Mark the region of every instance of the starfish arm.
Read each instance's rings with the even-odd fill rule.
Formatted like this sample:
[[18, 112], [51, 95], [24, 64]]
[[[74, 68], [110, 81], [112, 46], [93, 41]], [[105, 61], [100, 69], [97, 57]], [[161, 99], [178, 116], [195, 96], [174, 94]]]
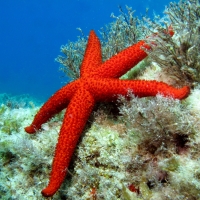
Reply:
[[73, 81], [75, 82], [70, 83], [59, 90], [51, 97], [49, 99], [40, 109], [34, 118], [33, 122], [32, 123], [30, 126], [25, 127], [25, 131], [28, 133], [34, 133], [41, 128], [41, 125], [46, 122], [56, 114], [58, 113], [65, 108], [66, 108], [77, 87], [78, 83], [78, 81]]
[[112, 57], [108, 60], [104, 62], [101, 66], [95, 70], [94, 75], [95, 76], [106, 78], [117, 78], [121, 76], [127, 72], [129, 70], [136, 65], [147, 56], [147, 53], [143, 50], [140, 48], [145, 45], [146, 48], [148, 48], [144, 41], [141, 41], [125, 49], [119, 53]]
[[[147, 57], [147, 54], [141, 47], [148, 49], [152, 48], [147, 44], [146, 44], [144, 40], [142, 40], [137, 43], [127, 48], [126, 48], [106, 61], [98, 68], [93, 72], [93, 76], [101, 77], [106, 78], [118, 78], [120, 77], [133, 67], [136, 65], [145, 58]], [[170, 26], [165, 32], [164, 30], [165, 33], [171, 35], [169, 36], [173, 36], [174, 32], [172, 26]], [[154, 35], [158, 35], [157, 33]]]
[[91, 72], [92, 71], [102, 63], [102, 61], [101, 46], [100, 41], [93, 30], [90, 33], [87, 45], [84, 56], [81, 66], [80, 74], [82, 78], [83, 77], [88, 76]]
[[128, 90], [131, 90], [135, 95], [139, 97], [156, 96], [158, 93], [166, 97], [171, 96], [176, 99], [182, 99], [187, 97], [190, 91], [189, 87], [186, 86], [181, 88], [175, 88], [163, 82], [154, 81], [140, 80], [130, 80], [108, 79], [99, 79], [98, 81], [94, 79], [90, 79], [90, 89], [91, 93], [93, 93], [96, 100], [99, 101], [106, 101], [104, 100], [111, 101], [117, 99], [117, 95], [127, 95]]
[[90, 93], [87, 90], [81, 89], [77, 91], [77, 92], [72, 99], [67, 109], [61, 129], [54, 157], [50, 179], [48, 186], [42, 191], [43, 196], [48, 197], [53, 195], [58, 190], [64, 179], [66, 175], [69, 164], [75, 148], [76, 148], [77, 143], [82, 131], [83, 131], [85, 125], [94, 106], [94, 99]]

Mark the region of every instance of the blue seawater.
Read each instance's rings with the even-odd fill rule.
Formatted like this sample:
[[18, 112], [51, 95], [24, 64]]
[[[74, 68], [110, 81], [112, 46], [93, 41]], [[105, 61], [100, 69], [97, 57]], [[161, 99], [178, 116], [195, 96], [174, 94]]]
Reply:
[[16, 95], [28, 94], [43, 101], [53, 94], [57, 90], [64, 85], [65, 80], [61, 79], [62, 74], [59, 70], [59, 64], [54, 60], [60, 53], [60, 46], [70, 41], [77, 41], [77, 36], [81, 34], [76, 28], [80, 27], [87, 36], [91, 29], [98, 31], [100, 28], [113, 21], [111, 14], [119, 15], [119, 5], [125, 10], [125, 4], [136, 10], [136, 15], [144, 14], [147, 6], [150, 10], [151, 17], [154, 13], [162, 15], [165, 6], [169, 4], [170, 0], [140, 0], [136, 1], [132, 0], [72, 0], [74, 1], [64, 0], [50, 1], [44, 0], [40, 1], [36, 0], [7, 0], [0, 2], [0, 94], [5, 93]]

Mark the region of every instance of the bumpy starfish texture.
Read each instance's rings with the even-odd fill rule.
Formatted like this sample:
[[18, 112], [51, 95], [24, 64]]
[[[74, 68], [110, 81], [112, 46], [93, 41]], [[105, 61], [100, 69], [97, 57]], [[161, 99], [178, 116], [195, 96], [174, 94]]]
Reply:
[[[25, 128], [26, 133], [34, 133], [40, 129], [42, 124], [46, 122], [56, 114], [65, 108], [67, 108], [60, 132], [53, 162], [52, 169], [48, 186], [44, 189], [42, 191], [43, 196], [49, 197], [54, 195], [61, 185], [65, 178], [70, 161], [80, 136], [91, 113], [96, 102], [109, 101], [117, 100], [116, 99], [118, 95], [126, 95], [129, 89], [138, 97], [155, 96], [159, 93], [166, 97], [171, 96], [177, 99], [184, 99], [189, 93], [189, 89], [187, 86], [178, 89], [168, 85], [166, 83], [154, 81], [136, 80], [119, 80], [118, 78], [121, 76], [147, 56], [146, 52], [140, 48], [145, 45], [145, 41], [141, 41], [136, 44], [129, 47], [102, 63], [101, 45], [99, 40], [94, 31], [91, 30], [83, 61], [81, 67], [80, 78], [68, 84], [59, 90], [44, 104], [36, 115], [31, 125]], [[145, 48], [149, 48], [147, 44]]]

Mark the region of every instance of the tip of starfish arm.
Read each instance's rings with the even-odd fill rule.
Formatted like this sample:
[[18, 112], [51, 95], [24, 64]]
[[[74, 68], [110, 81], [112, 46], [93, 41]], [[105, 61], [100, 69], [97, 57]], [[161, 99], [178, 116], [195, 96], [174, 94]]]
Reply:
[[188, 97], [188, 96], [190, 93], [190, 87], [189, 86], [185, 86], [182, 88], [183, 92], [183, 96], [182, 94], [183, 97], [181, 99]]
[[177, 90], [179, 90], [177, 94], [176, 96], [175, 94], [175, 98], [182, 100], [183, 99], [187, 97], [188, 97], [188, 96], [190, 92], [190, 88], [187, 86], [185, 86], [179, 89]]
[[36, 132], [38, 130], [36, 128], [31, 125], [29, 126], [28, 126], [24, 128], [27, 133], [31, 134]]
[[45, 197], [50, 197], [54, 195], [55, 194], [57, 190], [56, 190], [53, 188], [47, 187], [41, 191], [41, 194]]

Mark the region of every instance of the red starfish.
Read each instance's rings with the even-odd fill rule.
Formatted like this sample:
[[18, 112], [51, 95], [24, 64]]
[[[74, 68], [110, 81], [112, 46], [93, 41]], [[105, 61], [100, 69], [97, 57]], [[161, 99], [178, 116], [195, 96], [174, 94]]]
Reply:
[[80, 78], [68, 84], [59, 90], [44, 104], [36, 115], [31, 125], [25, 128], [26, 133], [34, 133], [42, 127], [40, 126], [62, 110], [67, 107], [55, 152], [49, 184], [46, 188], [42, 190], [42, 195], [48, 197], [54, 195], [61, 185], [66, 175], [70, 161], [80, 136], [84, 128], [89, 116], [93, 109], [95, 103], [102, 101], [112, 101], [116, 99], [118, 95], [126, 95], [129, 88], [137, 97], [154, 96], [160, 92], [163, 96], [172, 96], [173, 98], [182, 99], [186, 97], [189, 93], [189, 89], [187, 86], [177, 89], [162, 82], [139, 80], [121, 80], [117, 79], [148, 55], [140, 47], [145, 45], [143, 40], [127, 48], [103, 63], [102, 64], [101, 47], [100, 42], [94, 31], [91, 30], [80, 73]]

